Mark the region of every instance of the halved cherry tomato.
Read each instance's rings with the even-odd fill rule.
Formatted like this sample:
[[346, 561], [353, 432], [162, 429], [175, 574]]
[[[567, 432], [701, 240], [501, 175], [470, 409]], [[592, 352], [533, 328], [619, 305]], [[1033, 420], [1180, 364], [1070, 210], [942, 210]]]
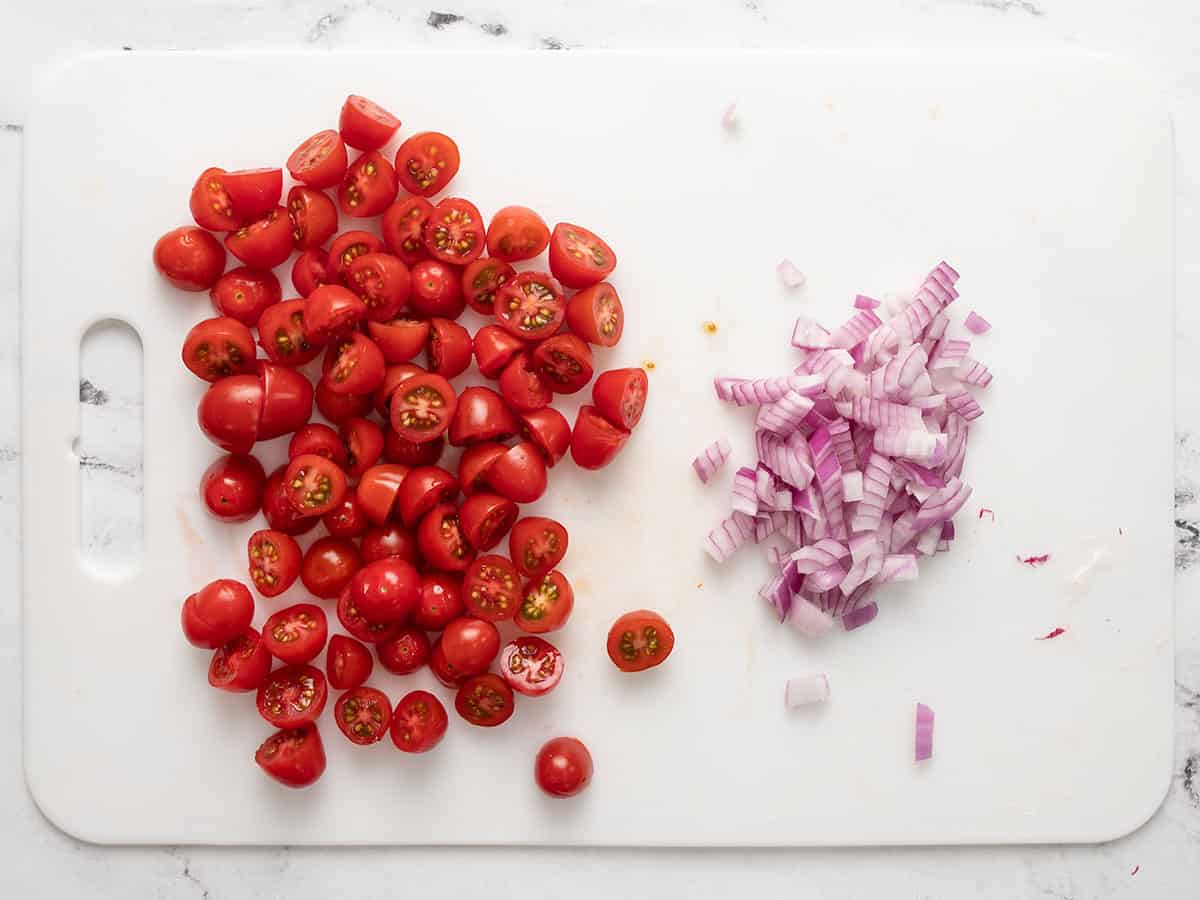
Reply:
[[536, 445], [546, 458], [547, 466], [552, 467], [566, 454], [570, 446], [571, 434], [570, 425], [562, 414], [552, 407], [547, 407], [518, 415], [522, 436]]
[[153, 253], [154, 265], [161, 275], [177, 288], [188, 291], [198, 292], [211, 289], [224, 271], [225, 253], [220, 244], [210, 233], [194, 226], [184, 226], [167, 232], [156, 242]]
[[345, 279], [349, 267], [355, 259], [368, 253], [378, 252], [383, 249], [383, 242], [377, 237], [369, 232], [360, 230], [345, 231], [333, 241], [330, 247], [328, 261], [328, 269], [340, 279]]
[[611, 284], [602, 282], [577, 293], [568, 301], [566, 313], [566, 324], [571, 331], [590, 343], [606, 347], [616, 346], [622, 336], [624, 316], [623, 309], [619, 296]]
[[369, 563], [357, 571], [350, 582], [351, 601], [365, 619], [374, 623], [406, 622], [420, 600], [420, 578], [412, 564], [400, 559], [388, 558]]
[[537, 341], [555, 334], [563, 322], [565, 315], [565, 300], [561, 285], [549, 274], [538, 272], [522, 272], [497, 289], [495, 301], [495, 315], [499, 324], [515, 336], [527, 341]]
[[428, 662], [430, 651], [430, 641], [423, 630], [413, 627], [405, 627], [398, 635], [387, 642], [377, 645], [379, 660], [385, 669], [396, 675], [406, 675], [417, 671]]
[[341, 732], [354, 744], [365, 746], [378, 742], [387, 734], [391, 723], [391, 707], [389, 699], [383, 692], [371, 687], [362, 686], [346, 691], [335, 701], [334, 718]]
[[372, 396], [334, 393], [321, 379], [317, 385], [315, 392], [316, 406], [321, 415], [334, 424], [340, 425], [353, 418], [367, 415], [372, 408]]
[[454, 620], [447, 625], [440, 641], [441, 653], [446, 674], [451, 675], [451, 684], [485, 672], [496, 657], [500, 648], [500, 635], [495, 625], [485, 620], [473, 617], [462, 617]]
[[464, 494], [470, 495], [487, 487], [486, 476], [492, 465], [507, 449], [504, 445], [492, 442], [484, 442], [468, 446], [460, 458], [458, 473], [459, 486]]
[[533, 362], [545, 378], [552, 391], [567, 394], [577, 393], [591, 380], [593, 373], [592, 353], [587, 343], [572, 334], [560, 334], [548, 338], [537, 345], [532, 354]]
[[254, 220], [248, 222], [225, 237], [225, 248], [245, 264], [258, 269], [272, 269], [284, 262], [293, 250], [292, 224], [286, 210], [281, 207], [275, 207]]
[[404, 317], [398, 317], [386, 322], [368, 321], [368, 332], [379, 348], [388, 364], [404, 363], [412, 359], [425, 347], [430, 327], [428, 322]]
[[462, 615], [464, 608], [462, 597], [462, 583], [460, 578], [446, 573], [430, 572], [421, 575], [421, 594], [419, 606], [413, 611], [411, 622], [417, 627], [428, 630], [442, 630], [452, 621]]
[[326, 613], [319, 607], [310, 603], [300, 603], [281, 609], [270, 616], [263, 625], [263, 639], [272, 655], [288, 665], [299, 665], [313, 659], [324, 648], [328, 632]]
[[503, 441], [517, 433], [518, 423], [499, 394], [489, 388], [478, 386], [472, 386], [465, 389], [460, 396], [449, 431], [449, 439], [452, 446], [463, 446], [484, 441]]
[[395, 156], [395, 168], [400, 184], [408, 193], [425, 197], [431, 196], [445, 189], [459, 169], [460, 159], [458, 147], [450, 137], [438, 132], [421, 132], [411, 136], [400, 145]]
[[235, 319], [245, 325], [256, 327], [265, 309], [281, 300], [281, 288], [278, 280], [272, 272], [255, 270], [248, 267], [237, 267], [223, 274], [212, 287], [210, 294], [214, 308], [223, 315]]
[[436, 464], [442, 457], [447, 443], [444, 436], [422, 443], [412, 442], [400, 436], [390, 428], [385, 432], [384, 458], [390, 462], [413, 466]]
[[462, 198], [445, 198], [437, 204], [425, 225], [424, 232], [425, 249], [433, 257], [448, 264], [463, 265], [477, 258], [482, 254], [485, 244], [485, 224], [482, 215], [474, 204]]
[[[285, 478], [287, 466], [281, 466], [268, 476], [263, 495], [262, 509], [270, 529], [292, 536], [307, 533], [321, 520], [313, 516], [303, 516], [295, 510], [290, 500]], [[300, 558], [297, 553], [297, 565]]]
[[371, 467], [362, 474], [357, 489], [358, 502], [366, 516], [373, 524], [380, 525], [384, 524], [392, 514], [401, 485], [410, 470], [407, 466], [398, 464], [380, 464]]
[[367, 529], [370, 523], [357, 499], [357, 488], [349, 488], [341, 504], [323, 516], [322, 520], [331, 537], [352, 538], [361, 536]]
[[190, 196], [190, 210], [196, 223], [204, 228], [214, 231], [235, 231], [242, 223], [233, 210], [232, 203], [224, 185], [225, 170], [214, 167], [204, 170], [195, 183]]
[[316, 454], [331, 460], [340, 467], [345, 468], [347, 460], [346, 448], [338, 434], [329, 426], [318, 423], [309, 423], [297, 430], [288, 445], [288, 460], [304, 454]]
[[266, 477], [262, 464], [253, 456], [225, 455], [213, 462], [204, 473], [201, 482], [201, 495], [210, 513], [216, 518], [226, 522], [243, 522], [254, 516], [260, 510]]
[[365, 418], [355, 417], [343, 423], [340, 430], [340, 438], [343, 443], [346, 454], [345, 470], [350, 478], [360, 478], [365, 471], [377, 464], [384, 446], [383, 430], [375, 423]]
[[229, 579], [217, 579], [186, 598], [181, 610], [181, 624], [185, 637], [193, 646], [209, 649], [217, 649], [245, 632], [250, 626], [254, 611], [254, 600], [248, 589], [239, 582]]
[[517, 571], [510, 561], [498, 555], [490, 554], [478, 558], [469, 566], [464, 575], [463, 589], [464, 601], [469, 613], [484, 620], [496, 622], [512, 619], [521, 597], [521, 587]]
[[289, 463], [285, 477], [291, 501], [300, 514], [308, 516], [320, 516], [339, 505], [344, 497], [347, 489], [345, 474], [337, 464], [325, 457], [314, 454], [307, 454], [296, 457]]
[[387, 366], [383, 381], [373, 394], [373, 400], [376, 409], [385, 420], [389, 418], [391, 398], [399, 384], [407, 379], [425, 372], [423, 368], [417, 365], [406, 362]]
[[258, 631], [248, 627], [244, 633], [234, 638], [215, 650], [208, 671], [208, 681], [212, 687], [231, 692], [246, 692], [257, 689], [265, 679], [271, 667], [271, 656]]
[[263, 396], [261, 417], [259, 421], [257, 439], [266, 440], [293, 432], [309, 421], [312, 412], [314, 393], [311, 384], [305, 376], [291, 368], [271, 363], [260, 359], [257, 363]]
[[294, 186], [289, 191], [287, 201], [288, 214], [291, 220], [293, 242], [296, 249], [303, 251], [320, 247], [336, 232], [338, 223], [337, 209], [325, 193], [314, 188], [302, 186]]
[[466, 328], [451, 320], [440, 318], [433, 318], [430, 322], [430, 330], [428, 338], [428, 369], [448, 379], [456, 377], [466, 371], [470, 364], [472, 356], [471, 336]]
[[592, 391], [594, 404], [598, 412], [613, 425], [627, 431], [631, 430], [639, 423], [646, 403], [648, 388], [648, 379], [643, 368], [625, 368], [606, 371], [597, 378]]
[[272, 671], [257, 692], [256, 705], [261, 716], [273, 725], [282, 728], [293, 728], [316, 720], [324, 708], [327, 697], [327, 689], [325, 677], [321, 671], [309, 665], [288, 665]]
[[399, 559], [416, 566], [422, 565], [416, 537], [414, 532], [393, 521], [381, 526], [372, 526], [363, 534], [360, 545], [360, 550], [364, 563], [368, 563], [383, 559]]
[[337, 131], [325, 130], [313, 135], [300, 144], [288, 158], [286, 166], [294, 179], [315, 188], [321, 189], [335, 186], [341, 182], [345, 173], [348, 158], [345, 144]]
[[512, 266], [502, 260], [489, 258], [479, 258], [468, 264], [462, 271], [462, 291], [467, 304], [483, 315], [491, 317], [494, 313], [494, 304], [495, 294], [499, 287], [517, 274]]
[[630, 432], [613, 425], [599, 413], [595, 407], [585, 405], [580, 408], [572, 434], [571, 451], [572, 458], [579, 467], [586, 469], [598, 469], [607, 465], [620, 451], [630, 436]]
[[346, 274], [346, 283], [361, 296], [367, 307], [367, 318], [373, 322], [385, 322], [394, 318], [405, 305], [409, 297], [411, 277], [408, 267], [398, 258], [388, 253], [377, 252], [365, 254], [356, 258], [349, 267]]
[[373, 623], [364, 618], [351, 598], [351, 589], [348, 585], [338, 597], [336, 612], [340, 623], [351, 636], [367, 643], [379, 643], [390, 639], [398, 633], [403, 626], [403, 622]]
[[235, 319], [227, 317], [218, 317], [201, 321], [192, 327], [185, 339], [182, 352], [183, 362], [189, 370], [203, 380], [213, 382], [230, 375], [245, 374], [255, 371], [255, 359], [254, 338], [249, 328]]
[[376, 149], [364, 153], [350, 164], [338, 192], [339, 207], [344, 215], [355, 217], [371, 217], [381, 214], [395, 201], [397, 190], [397, 179], [392, 165]]
[[198, 409], [198, 423], [205, 436], [223, 450], [238, 455], [248, 454], [256, 441], [261, 421], [263, 404], [263, 390], [259, 377], [252, 375], [238, 375], [221, 379], [210, 386], [201, 399]]
[[432, 644], [429, 665], [431, 671], [439, 682], [448, 687], [456, 687], [469, 676], [457, 674], [449, 665], [446, 659], [442, 645], [442, 637], [438, 637]]
[[563, 657], [559, 650], [543, 639], [530, 636], [519, 636], [505, 645], [500, 655], [499, 674], [513, 690], [527, 696], [539, 696], [549, 692], [560, 682], [564, 671]]
[[350, 95], [344, 103], [339, 118], [339, 129], [342, 139], [352, 147], [362, 150], [373, 150], [385, 145], [400, 126], [400, 120], [391, 113], [367, 98], [357, 95]]
[[623, 672], [637, 672], [660, 665], [671, 654], [675, 641], [673, 631], [663, 617], [654, 611], [642, 609], [627, 613], [618, 618], [610, 628], [607, 641], [607, 652], [614, 665]]
[[514, 356], [499, 376], [499, 387], [504, 398], [513, 409], [522, 412], [529, 412], [547, 406], [552, 398], [551, 389], [547, 381], [534, 365], [530, 354], [523, 352]]
[[356, 332], [333, 340], [327, 349], [323, 380], [333, 392], [360, 395], [371, 394], [384, 380], [386, 365], [382, 353], [372, 340], [362, 333]]
[[479, 370], [484, 377], [494, 379], [498, 377], [514, 356], [524, 349], [525, 343], [498, 325], [487, 325], [479, 329], [473, 340], [473, 350]]
[[449, 319], [457, 319], [465, 309], [459, 269], [437, 259], [422, 259], [413, 265], [411, 272], [411, 290], [409, 302], [412, 309], [417, 315], [424, 317], [441, 317]]
[[531, 579], [524, 587], [524, 598], [516, 612], [515, 619], [518, 628], [528, 633], [539, 634], [556, 630], [564, 625], [573, 608], [574, 595], [570, 584], [560, 571], [552, 570], [544, 575]]
[[329, 640], [326, 658], [326, 671], [329, 685], [338, 690], [345, 690], [357, 687], [364, 683], [373, 669], [374, 661], [368, 649], [358, 640], [342, 635], [333, 635]]
[[310, 723], [300, 727], [280, 730], [264, 741], [255, 753], [255, 761], [268, 775], [288, 787], [299, 788], [309, 786], [320, 778], [326, 767], [326, 757], [319, 733], [315, 725]]
[[303, 251], [296, 259], [291, 269], [291, 281], [296, 291], [305, 298], [319, 286], [336, 282], [337, 276], [330, 270], [327, 251], [319, 247]]
[[339, 595], [362, 565], [362, 560], [358, 549], [353, 542], [345, 538], [323, 537], [314, 542], [304, 554], [300, 569], [300, 578], [306, 589], [316, 597], [324, 599], [334, 599]]
[[539, 578], [557, 566], [565, 556], [569, 542], [567, 530], [558, 522], [546, 517], [533, 516], [520, 519], [513, 527], [509, 539], [509, 555], [521, 574], [530, 578]]
[[297, 298], [274, 304], [265, 309], [258, 322], [259, 344], [267, 354], [268, 358], [277, 363], [293, 367], [305, 364], [313, 359], [320, 353], [321, 345], [310, 342], [305, 333], [306, 300]]
[[401, 520], [407, 528], [414, 527], [425, 513], [437, 505], [454, 500], [458, 494], [458, 482], [453, 474], [437, 466], [419, 466], [411, 470], [405, 477], [399, 489], [396, 506]]
[[280, 530], [259, 530], [250, 536], [247, 546], [249, 572], [252, 581], [261, 595], [268, 597], [278, 596], [292, 586], [299, 573], [301, 562], [301, 551], [293, 536]]
[[545, 743], [535, 758], [535, 779], [539, 787], [547, 794], [553, 797], [563, 798], [577, 795], [589, 784], [593, 774], [593, 762], [589, 751], [581, 741], [572, 737], [557, 737]]
[[481, 492], [473, 494], [464, 501], [459, 510], [463, 531], [471, 545], [481, 551], [489, 550], [499, 542], [512, 526], [518, 516], [518, 506], [510, 500], [495, 494]]
[[419, 524], [417, 531], [417, 539], [422, 557], [430, 568], [442, 571], [460, 572], [466, 569], [474, 559], [475, 551], [466, 540], [462, 530], [457, 509], [451, 502], [436, 507], [426, 514]]
[[512, 690], [499, 676], [489, 673], [472, 677], [460, 685], [455, 700], [455, 707], [460, 716], [471, 724], [483, 727], [494, 727], [504, 723], [512, 716], [514, 709], [514, 698]]
[[260, 168], [227, 172], [223, 176], [224, 187], [232, 204], [234, 213], [239, 219], [248, 220], [262, 216], [278, 205], [282, 191], [282, 170], [277, 168]]
[[343, 286], [330, 284], [318, 286], [305, 301], [303, 321], [307, 340], [314, 345], [323, 346], [334, 337], [351, 332], [366, 318], [367, 308], [363, 300], [357, 295]]
[[550, 231], [544, 220], [534, 210], [521, 206], [509, 206], [501, 209], [494, 215], [487, 230], [486, 243], [489, 255], [499, 260], [510, 262], [535, 258], [546, 248], [550, 239]]
[[433, 211], [433, 205], [427, 200], [421, 197], [410, 197], [395, 203], [386, 210], [381, 221], [381, 230], [386, 247], [407, 265], [411, 267], [427, 256], [423, 239], [424, 227]]
[[448, 727], [448, 718], [446, 710], [438, 698], [427, 691], [417, 690], [405, 695], [398, 703], [393, 713], [390, 731], [392, 740], [396, 747], [404, 752], [423, 753], [432, 749], [441, 741]]
[[530, 442], [522, 442], [510, 448], [491, 465], [485, 475], [487, 483], [497, 493], [519, 503], [532, 503], [542, 496], [547, 486], [547, 475], [545, 461], [537, 447]]
[[457, 405], [457, 397], [452, 386], [445, 378], [434, 373], [424, 373], [404, 380], [391, 395], [389, 414], [392, 427], [401, 437], [420, 443], [438, 438], [448, 429]]
[[578, 289], [600, 282], [612, 272], [616, 264], [615, 254], [606, 243], [591, 231], [568, 223], [560, 223], [555, 226], [550, 241], [549, 260], [552, 273], [567, 287]]

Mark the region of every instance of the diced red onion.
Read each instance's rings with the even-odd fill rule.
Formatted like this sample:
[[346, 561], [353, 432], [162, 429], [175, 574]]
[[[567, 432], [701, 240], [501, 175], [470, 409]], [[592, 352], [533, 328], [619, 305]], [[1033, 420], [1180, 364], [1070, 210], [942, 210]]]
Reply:
[[792, 435], [798, 440], [785, 439], [764, 430], [756, 432], [757, 459], [762, 463], [781, 480], [794, 488], [803, 489], [811, 482], [814, 474], [807, 446], [801, 435]]
[[843, 472], [842, 480], [843, 500], [847, 503], [854, 503], [862, 500], [864, 496], [863, 479], [863, 473], [859, 471]]
[[842, 419], [838, 419], [828, 424], [828, 431], [833, 442], [833, 446], [844, 476], [858, 470], [858, 463], [852, 436], [850, 423]]
[[915, 730], [915, 761], [922, 761], [932, 758], [933, 746], [934, 713], [931, 708], [921, 703], [917, 703], [916, 707]]
[[915, 548], [919, 554], [926, 556], [931, 556], [936, 553], [937, 547], [941, 540], [941, 525], [932, 525], [919, 533], [915, 544]]
[[861, 294], [856, 296], [854, 303], [855, 309], [872, 310], [876, 309], [881, 305], [879, 301], [870, 297]]
[[947, 435], [942, 433], [935, 434], [921, 430], [892, 427], [882, 427], [874, 433], [874, 448], [877, 452], [895, 457], [899, 457], [932, 467], [940, 466], [945, 460], [947, 453]]
[[814, 405], [812, 400], [794, 391], [789, 391], [778, 400], [760, 407], [756, 420], [756, 427], [784, 435], [789, 434], [797, 429], [802, 421]]
[[957, 369], [960, 364], [970, 351], [971, 341], [944, 338], [938, 342], [928, 367], [933, 370], [946, 369]]
[[803, 596], [794, 596], [787, 622], [798, 632], [807, 637], [819, 637], [824, 635], [833, 627], [834, 618]]
[[736, 510], [708, 534], [704, 541], [704, 548], [717, 563], [723, 563], [754, 535], [754, 518]]
[[850, 403], [849, 418], [855, 421], [875, 429], [922, 429], [922, 409], [871, 397], [854, 397]]
[[948, 480], [945, 486], [936, 490], [919, 508], [914, 523], [916, 530], [921, 531], [931, 525], [940, 524], [953, 517], [965, 504], [973, 489], [967, 484], [955, 477]]
[[964, 356], [954, 373], [955, 377], [967, 384], [985, 388], [991, 383], [993, 377], [987, 367], [969, 356]]
[[736, 103], [732, 103], [727, 106], [722, 115], [721, 120], [722, 127], [728, 131], [735, 131], [737, 127]]
[[808, 575], [837, 564], [839, 560], [848, 557], [850, 552], [847, 546], [836, 540], [826, 538], [820, 540], [809, 546], [800, 549], [791, 554], [790, 558], [796, 565], [796, 569], [802, 574]]
[[735, 474], [731, 496], [731, 506], [733, 511], [742, 513], [749, 516], [755, 516], [758, 511], [758, 501], [756, 489], [757, 477], [757, 470], [741, 467]]
[[766, 378], [750, 379], [719, 377], [714, 380], [715, 391], [719, 399], [732, 402], [739, 406], [760, 405], [778, 401], [791, 391], [806, 396], [819, 392], [823, 384], [823, 378], [815, 378], [809, 375], [791, 375]]
[[968, 313], [964, 323], [965, 327], [974, 334], [981, 335], [987, 333], [992, 327], [988, 321], [974, 311]]
[[971, 394], [964, 387], [947, 392], [946, 399], [947, 407], [967, 420], [971, 421], [983, 415], [983, 410]]
[[865, 340], [868, 335], [882, 324], [882, 320], [870, 308], [859, 311], [840, 327], [833, 332], [830, 339], [830, 345], [836, 348], [849, 349]]
[[847, 574], [847, 569], [839, 563], [834, 564], [813, 573], [805, 578], [805, 588], [820, 592], [831, 591], [841, 583]]
[[692, 465], [702, 483], [707, 483], [718, 469], [722, 467], [727, 460], [731, 452], [731, 446], [726, 438], [721, 438], [706, 447], [693, 461]]
[[807, 350], [815, 350], [827, 348], [829, 344], [830, 333], [823, 327], [814, 321], [801, 316], [796, 321], [792, 332], [791, 344], [795, 347]]
[[885, 556], [880, 571], [875, 580], [879, 584], [917, 580], [919, 574], [916, 556], [911, 554], [896, 554]]
[[871, 602], [848, 612], [842, 618], [843, 626], [846, 631], [851, 631], [869, 623], [876, 618], [878, 611], [878, 607], [875, 602]]
[[831, 436], [827, 427], [822, 427], [809, 440], [809, 448], [815, 464], [815, 478], [819, 487], [824, 510], [830, 533], [836, 538], [842, 539], [847, 536], [844, 517], [841, 480], [842, 476], [841, 468], [834, 450]]
[[789, 679], [785, 685], [785, 706], [790, 709], [823, 702], [829, 698], [830, 692], [828, 678], [823, 674], [817, 674]]
[[756, 516], [755, 520], [754, 543], [761, 543], [773, 534], [776, 529], [776, 522], [770, 514]]
[[794, 289], [803, 286], [806, 282], [806, 277], [802, 271], [789, 259], [785, 258], [778, 263], [776, 270], [784, 285], [789, 289]]

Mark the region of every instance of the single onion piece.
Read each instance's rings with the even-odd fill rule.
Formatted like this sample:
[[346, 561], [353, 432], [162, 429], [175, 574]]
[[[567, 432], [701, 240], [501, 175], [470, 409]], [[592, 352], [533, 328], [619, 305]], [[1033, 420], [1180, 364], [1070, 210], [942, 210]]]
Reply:
[[704, 548], [715, 562], [723, 563], [751, 538], [754, 532], [754, 520], [751, 516], [735, 511], [708, 534], [703, 541]]
[[986, 333], [992, 329], [990, 323], [974, 311], [970, 311], [965, 319], [964, 324], [967, 329], [974, 334], [981, 335]]
[[880, 571], [876, 577], [875, 582], [879, 584], [917, 580], [919, 574], [916, 556], [908, 554], [885, 556]]
[[804, 317], [799, 317], [796, 321], [792, 333], [791, 344], [795, 347], [806, 350], [814, 350], [827, 348], [829, 344], [830, 333], [823, 327], [817, 323]]
[[721, 120], [721, 124], [724, 129], [728, 131], [736, 131], [738, 124], [736, 103], [732, 103], [727, 106], [722, 115]]
[[922, 761], [932, 758], [933, 744], [934, 713], [931, 708], [921, 703], [917, 703], [916, 708], [915, 733], [915, 761]]
[[789, 679], [785, 686], [785, 706], [790, 709], [812, 704], [823, 702], [829, 698], [830, 690], [827, 677], [823, 674], [817, 674]]
[[834, 618], [819, 608], [803, 596], [795, 596], [787, 619], [788, 623], [798, 632], [807, 637], [821, 637], [833, 628]]
[[731, 453], [731, 446], [727, 439], [721, 438], [707, 446], [693, 461], [692, 465], [702, 483], [707, 483], [716, 471], [724, 465]]
[[877, 308], [881, 305], [880, 301], [864, 295], [856, 295], [854, 303], [855, 309], [872, 310]]
[[801, 287], [806, 283], [806, 277], [802, 271], [800, 271], [790, 259], [785, 258], [778, 263], [776, 270], [784, 285], [789, 289], [793, 289]]
[[878, 608], [876, 602], [870, 602], [842, 615], [843, 628], [847, 631], [852, 631], [869, 623], [875, 619], [878, 612]]
[[954, 370], [954, 377], [965, 383], [983, 388], [987, 387], [993, 379], [988, 367], [968, 356], [964, 356], [958, 367]]
[[864, 497], [864, 477], [862, 472], [858, 471], [852, 472], [844, 472], [842, 481], [843, 499], [846, 503], [862, 501]]

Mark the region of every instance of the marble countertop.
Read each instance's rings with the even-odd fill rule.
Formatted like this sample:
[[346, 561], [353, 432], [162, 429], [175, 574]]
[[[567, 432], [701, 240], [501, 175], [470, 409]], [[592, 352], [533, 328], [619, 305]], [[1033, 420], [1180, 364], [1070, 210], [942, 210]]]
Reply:
[[[0, 303], [10, 315], [0, 316], [0, 569], [11, 601], [0, 606], [0, 763], [1, 846], [0, 895], [110, 898], [391, 897], [416, 885], [431, 896], [490, 897], [518, 891], [573, 896], [684, 894], [697, 898], [724, 897], [735, 891], [762, 896], [981, 898], [1193, 897], [1200, 882], [1200, 610], [1194, 600], [1200, 582], [1200, 330], [1200, 255], [1190, 253], [1200, 234], [1200, 14], [1185, 0], [1148, 0], [1139, 4], [1097, 4], [1092, 0], [850, 0], [837, 4], [788, 0], [559, 0], [551, 2], [448, 0], [435, 6], [383, 0], [175, 0], [148, 5], [128, 0], [65, 0], [6, 9], [0, 45]], [[1145, 826], [1124, 839], [1102, 846], [898, 849], [693, 851], [478, 849], [326, 849], [104, 848], [81, 843], [56, 830], [40, 815], [24, 785], [21, 757], [19, 562], [18, 304], [22, 133], [36, 66], [92, 49], [318, 48], [323, 49], [484, 48], [777, 47], [955, 45], [1017, 46], [1061, 43], [1110, 51], [1132, 58], [1152, 72], [1168, 92], [1175, 116], [1177, 151], [1177, 423], [1176, 484], [1177, 652], [1175, 777], [1165, 804]], [[82, 458], [89, 475], [118, 498], [137, 491], [139, 473], [122, 460], [119, 440]], [[79, 398], [86, 414], [107, 417], [122, 402], [122, 373], [86, 371]], [[94, 515], [88, 526], [99, 541], [119, 525], [119, 517]]]

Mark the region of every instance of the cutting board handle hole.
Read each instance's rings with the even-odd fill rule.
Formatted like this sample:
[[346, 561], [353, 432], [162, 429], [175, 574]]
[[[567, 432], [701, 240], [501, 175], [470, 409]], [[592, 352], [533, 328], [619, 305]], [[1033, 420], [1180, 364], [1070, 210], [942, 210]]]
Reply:
[[109, 318], [93, 324], [81, 338], [79, 361], [79, 435], [71, 444], [80, 466], [80, 553], [85, 564], [98, 576], [117, 580], [135, 575], [141, 568], [143, 541], [143, 346], [139, 335], [127, 322]]

